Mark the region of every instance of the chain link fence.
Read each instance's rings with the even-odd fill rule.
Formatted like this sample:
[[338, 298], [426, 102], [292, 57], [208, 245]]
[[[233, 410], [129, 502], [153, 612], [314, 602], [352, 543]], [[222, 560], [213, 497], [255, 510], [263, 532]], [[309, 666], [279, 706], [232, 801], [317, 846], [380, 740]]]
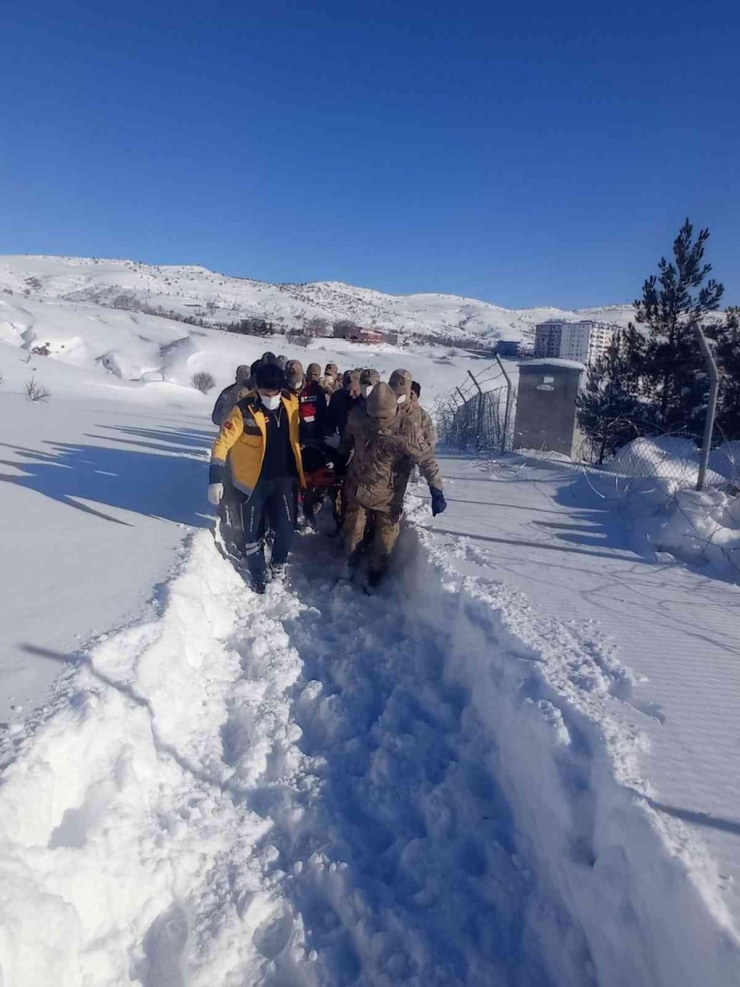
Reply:
[[436, 401], [435, 414], [439, 441], [448, 447], [464, 452], [505, 452], [512, 449], [515, 412], [515, 390], [502, 364], [498, 361], [475, 376], [471, 371], [458, 387]]
[[[436, 401], [435, 411], [439, 441], [451, 449], [474, 454], [499, 454], [514, 451], [522, 455], [550, 462], [623, 477], [668, 480], [681, 489], [695, 485], [699, 469], [702, 436], [683, 432], [644, 435], [645, 422], [622, 422], [622, 444], [615, 450], [605, 451], [603, 443], [585, 436], [576, 429], [570, 456], [551, 450], [552, 436], [548, 421], [542, 423], [541, 440], [533, 445], [532, 439], [538, 435], [529, 430], [525, 448], [522, 434], [516, 432], [516, 390], [501, 364], [493, 364], [477, 376], [470, 372], [460, 385]], [[705, 486], [740, 488], [740, 441], [724, 441], [711, 450]]]

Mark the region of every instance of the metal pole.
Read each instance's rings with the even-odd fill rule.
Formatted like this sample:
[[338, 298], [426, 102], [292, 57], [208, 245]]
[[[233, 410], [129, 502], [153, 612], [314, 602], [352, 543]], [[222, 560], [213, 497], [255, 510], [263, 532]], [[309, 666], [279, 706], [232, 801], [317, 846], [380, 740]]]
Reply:
[[710, 381], [709, 397], [705, 421], [704, 433], [696, 488], [699, 492], [703, 489], [710, 453], [719, 387], [719, 378], [717, 366], [712, 352], [701, 327], [698, 323], [694, 328], [706, 365]]
[[502, 363], [498, 354], [495, 357], [505, 379], [506, 383], [507, 393], [504, 420], [503, 433], [501, 447], [502, 454], [506, 453], [506, 448], [509, 424], [510, 410], [512, 387], [510, 378]]
[[482, 390], [477, 380], [472, 371], [468, 370], [468, 373], [478, 391], [477, 429], [476, 442], [476, 450], [479, 451], [483, 442], [484, 397]]

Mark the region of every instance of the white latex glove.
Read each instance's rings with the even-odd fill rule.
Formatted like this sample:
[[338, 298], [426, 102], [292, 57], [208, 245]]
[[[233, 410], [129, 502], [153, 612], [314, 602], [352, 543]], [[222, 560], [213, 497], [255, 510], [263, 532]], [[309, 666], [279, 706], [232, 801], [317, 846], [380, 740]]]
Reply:
[[219, 505], [223, 497], [224, 489], [223, 483], [213, 483], [208, 485], [208, 500], [210, 504], [216, 507]]
[[329, 447], [333, 449], [338, 449], [341, 441], [339, 433], [334, 433], [334, 434], [325, 438], [324, 443]]

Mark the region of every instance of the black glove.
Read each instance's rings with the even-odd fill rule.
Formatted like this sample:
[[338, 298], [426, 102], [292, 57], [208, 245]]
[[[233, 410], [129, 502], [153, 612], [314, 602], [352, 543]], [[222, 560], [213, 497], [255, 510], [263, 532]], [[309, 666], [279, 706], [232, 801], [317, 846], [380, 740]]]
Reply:
[[447, 506], [443, 492], [441, 489], [429, 486], [432, 502], [432, 513], [434, 517], [445, 511]]

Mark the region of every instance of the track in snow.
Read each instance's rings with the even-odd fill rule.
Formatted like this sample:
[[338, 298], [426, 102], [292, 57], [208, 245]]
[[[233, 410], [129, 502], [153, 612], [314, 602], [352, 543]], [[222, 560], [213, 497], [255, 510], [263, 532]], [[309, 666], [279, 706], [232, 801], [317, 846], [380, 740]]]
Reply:
[[[0, 817], [0, 980], [4, 987], [116, 987], [133, 982], [148, 987], [452, 987], [456, 985], [606, 987], [731, 983], [737, 969], [738, 943], [721, 914], [707, 906], [711, 866], [703, 868], [681, 832], [661, 829], [636, 772], [637, 730], [621, 726], [609, 713], [617, 707], [642, 715], [631, 703], [631, 677], [593, 627], [541, 618], [504, 585], [485, 575], [483, 553], [460, 538], [436, 543], [411, 525], [399, 544], [403, 573], [372, 598], [336, 581], [342, 559], [328, 538], [298, 537], [286, 584], [257, 597], [217, 551], [209, 532], [194, 533], [175, 576], [160, 593], [149, 621], [103, 637], [62, 679], [50, 703], [4, 740]], [[483, 570], [471, 578], [458, 575], [450, 561]]]
[[285, 896], [300, 915], [310, 947], [317, 953], [315, 981], [300, 971], [287, 980], [287, 966], [278, 961], [264, 983], [401, 984], [550, 984], [536, 941], [525, 936], [526, 912], [536, 895], [536, 881], [518, 858], [507, 804], [486, 764], [490, 743], [470, 707], [466, 691], [444, 681], [444, 643], [431, 630], [406, 618], [401, 586], [393, 581], [371, 599], [345, 584], [333, 587], [340, 564], [326, 542], [310, 535], [297, 541], [290, 587], [305, 606], [296, 612], [291, 597], [278, 594], [267, 609], [280, 618], [304, 665], [292, 694], [293, 717], [303, 732], [298, 746], [308, 759], [311, 782], [305, 795], [300, 784], [290, 797], [303, 814], [300, 825], [277, 826], [269, 837], [280, 853], [275, 866], [293, 865]]
[[208, 534], [200, 532], [153, 621], [102, 639], [60, 686], [55, 701], [6, 744], [7, 777], [0, 801], [0, 898], [5, 930], [0, 936], [0, 961], [5, 985], [115, 985], [132, 981], [151, 987], [182, 987], [186, 984], [337, 985], [551, 984], [536, 936], [527, 935], [529, 911], [539, 908], [536, 879], [518, 857], [508, 806], [486, 764], [488, 743], [463, 690], [445, 681], [442, 644], [431, 631], [407, 618], [397, 583], [371, 599], [345, 585], [334, 588], [340, 561], [331, 542], [315, 535], [298, 538], [287, 587], [271, 586], [265, 599], [256, 598], [217, 552]]

